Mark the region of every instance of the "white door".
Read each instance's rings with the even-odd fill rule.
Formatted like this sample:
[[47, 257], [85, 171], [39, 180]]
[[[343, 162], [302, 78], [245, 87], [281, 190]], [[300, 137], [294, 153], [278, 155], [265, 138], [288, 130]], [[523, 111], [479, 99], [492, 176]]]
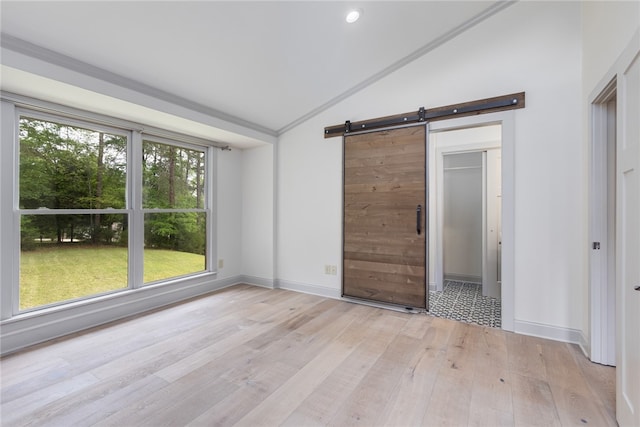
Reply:
[[640, 122], [640, 51], [633, 58], [618, 76], [618, 127], [620, 131], [618, 140], [617, 167], [617, 291], [617, 328], [616, 411], [617, 419], [620, 426], [640, 426], [640, 420]]

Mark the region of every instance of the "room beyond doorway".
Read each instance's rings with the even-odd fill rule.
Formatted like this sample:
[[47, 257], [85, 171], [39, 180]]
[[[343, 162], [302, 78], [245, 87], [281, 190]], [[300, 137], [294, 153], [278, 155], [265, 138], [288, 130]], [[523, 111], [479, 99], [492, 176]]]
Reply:
[[433, 273], [430, 278], [430, 311], [435, 315], [477, 324], [497, 327], [501, 327], [501, 213], [502, 209], [501, 168], [501, 143], [502, 127], [500, 123], [447, 130], [430, 134], [429, 142], [431, 150], [429, 192], [435, 196], [435, 221], [430, 222], [431, 247], [435, 250]]

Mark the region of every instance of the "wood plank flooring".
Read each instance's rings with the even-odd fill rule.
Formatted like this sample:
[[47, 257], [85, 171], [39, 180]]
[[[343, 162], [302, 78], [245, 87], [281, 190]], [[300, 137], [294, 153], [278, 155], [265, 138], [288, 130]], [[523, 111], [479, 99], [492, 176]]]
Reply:
[[239, 285], [199, 298], [44, 344], [1, 359], [1, 426], [306, 426], [329, 425], [450, 426], [568, 425], [615, 426], [615, 369], [590, 363], [576, 346], [420, 314], [407, 314], [299, 293]]

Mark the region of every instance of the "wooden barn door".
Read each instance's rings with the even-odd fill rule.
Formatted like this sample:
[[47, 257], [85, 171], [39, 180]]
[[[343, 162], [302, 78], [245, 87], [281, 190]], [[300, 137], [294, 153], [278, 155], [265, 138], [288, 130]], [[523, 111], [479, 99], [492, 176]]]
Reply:
[[344, 187], [343, 296], [419, 308], [427, 308], [426, 281], [426, 170], [426, 129], [424, 125], [352, 135], [345, 135], [344, 140]]

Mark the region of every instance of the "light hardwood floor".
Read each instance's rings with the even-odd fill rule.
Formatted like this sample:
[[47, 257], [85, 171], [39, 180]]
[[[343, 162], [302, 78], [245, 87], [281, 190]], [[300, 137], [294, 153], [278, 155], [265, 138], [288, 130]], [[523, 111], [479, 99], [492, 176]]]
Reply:
[[407, 314], [299, 293], [239, 285], [197, 299], [64, 338], [1, 359], [1, 426], [51, 425], [56, 426], [183, 426], [249, 426], [380, 425], [401, 426], [424, 425], [470, 426], [527, 425], [614, 425], [614, 368], [590, 363], [576, 346], [433, 317], [425, 314]]

